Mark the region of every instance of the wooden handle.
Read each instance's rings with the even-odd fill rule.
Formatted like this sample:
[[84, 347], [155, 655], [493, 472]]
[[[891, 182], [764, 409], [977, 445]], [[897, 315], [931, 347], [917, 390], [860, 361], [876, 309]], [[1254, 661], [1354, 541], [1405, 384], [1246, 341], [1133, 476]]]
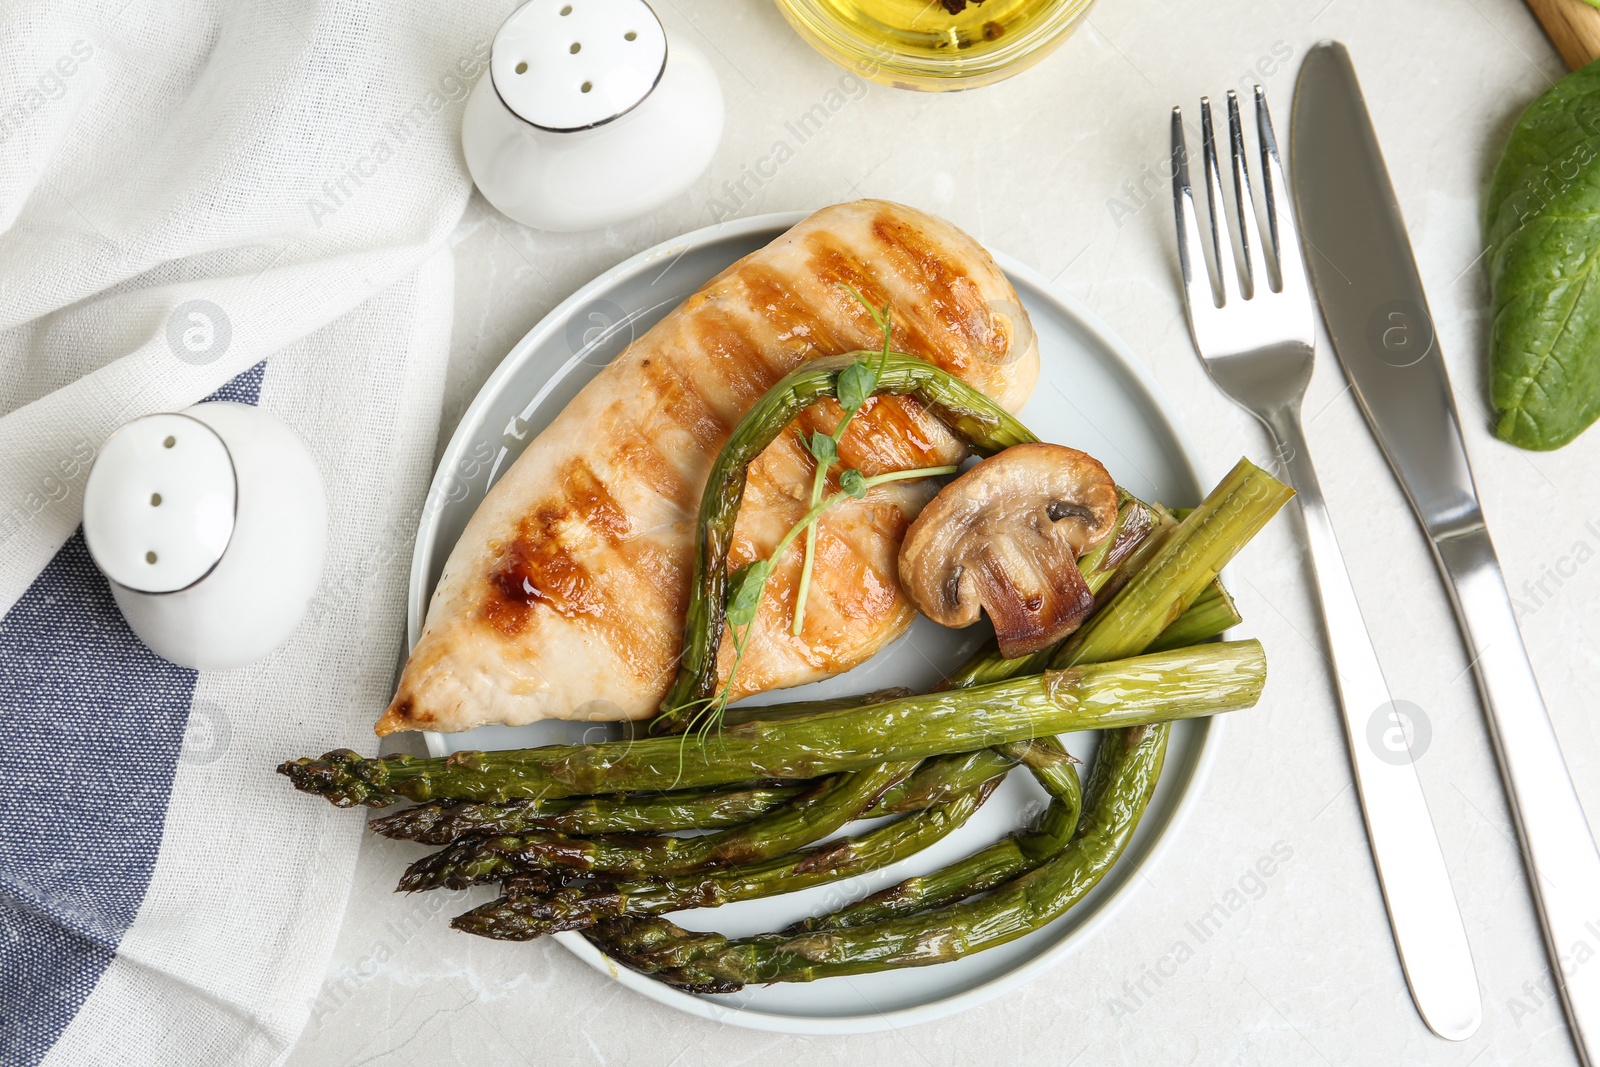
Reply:
[[1575, 70], [1590, 63], [1600, 56], [1600, 10], [1581, 0], [1525, 0], [1568, 66]]

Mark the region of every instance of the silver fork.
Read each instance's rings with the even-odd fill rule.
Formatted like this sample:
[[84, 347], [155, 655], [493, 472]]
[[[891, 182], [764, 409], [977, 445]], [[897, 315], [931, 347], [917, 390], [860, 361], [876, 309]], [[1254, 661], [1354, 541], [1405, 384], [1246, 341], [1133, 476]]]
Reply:
[[1401, 963], [1420, 1015], [1435, 1033], [1455, 1041], [1471, 1036], [1482, 1018], [1478, 984], [1460, 913], [1412, 760], [1405, 716], [1393, 703], [1353, 590], [1303, 436], [1299, 409], [1313, 368], [1315, 333], [1312, 299], [1276, 142], [1262, 89], [1254, 88], [1263, 185], [1262, 203], [1281, 284], [1274, 290], [1266, 270], [1236, 93], [1227, 93], [1234, 198], [1242, 263], [1237, 264], [1229, 231], [1209, 99], [1201, 99], [1201, 128], [1211, 247], [1221, 286], [1220, 304], [1212, 286], [1190, 184], [1181, 111], [1174, 107], [1172, 118], [1173, 184], [1181, 271], [1192, 338], [1209, 373], [1224, 394], [1257, 417], [1272, 435], [1278, 456], [1299, 500], [1340, 698], [1344, 727], [1375, 864]]

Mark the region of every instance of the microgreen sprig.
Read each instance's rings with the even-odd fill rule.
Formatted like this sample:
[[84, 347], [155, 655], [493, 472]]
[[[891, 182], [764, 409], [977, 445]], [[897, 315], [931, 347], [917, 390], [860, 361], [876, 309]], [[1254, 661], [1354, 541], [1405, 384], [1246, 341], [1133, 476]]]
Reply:
[[[838, 373], [835, 397], [845, 413], [830, 435], [815, 430], [805, 444], [816, 462], [809, 505], [814, 510], [821, 501], [829, 470], [838, 459], [838, 446], [851, 421], [874, 394], [890, 351], [892, 330], [891, 307], [886, 303], [881, 309], [875, 308], [854, 288], [840, 285], [864, 306], [881, 332], [881, 350], [876, 366], [860, 358]], [[817, 525], [813, 519], [806, 528], [804, 553], [791, 632], [796, 637], [802, 632], [816, 553]], [[847, 467], [840, 475], [841, 488], [849, 484], [859, 486], [860, 472]], [[858, 499], [865, 495], [865, 489], [849, 494]]]
[[702, 733], [719, 725], [730, 699], [735, 675], [753, 629], [763, 594], [775, 564], [802, 533], [813, 527], [820, 515], [846, 499], [861, 499], [875, 486], [898, 481], [950, 475], [960, 469], [955, 464], [889, 472], [869, 477], [854, 469], [847, 469], [841, 477], [842, 489], [822, 499], [786, 532], [769, 557], [744, 563], [730, 575], [726, 620], [735, 637], [734, 656], [728, 677], [719, 693], [696, 712], [690, 720], [691, 729], [698, 728]]

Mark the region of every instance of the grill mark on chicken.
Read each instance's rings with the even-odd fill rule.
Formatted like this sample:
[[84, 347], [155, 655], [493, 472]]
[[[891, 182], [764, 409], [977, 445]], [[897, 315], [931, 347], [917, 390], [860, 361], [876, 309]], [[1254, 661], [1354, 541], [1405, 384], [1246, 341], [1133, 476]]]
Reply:
[[840, 442], [840, 459], [870, 476], [896, 470], [958, 463], [969, 454], [965, 444], [912, 397], [881, 396], [870, 399], [862, 408]]
[[673, 610], [682, 614], [689, 578], [684, 569], [641, 539], [623, 542], [610, 560], [605, 549], [599, 549], [600, 559], [585, 561], [563, 542], [562, 534], [540, 533], [536, 526], [512, 542], [491, 578], [492, 593], [483, 600], [483, 616], [509, 638], [523, 632], [535, 612], [548, 611], [578, 623], [616, 651], [624, 666], [641, 681], [655, 681], [662, 673], [661, 663], [675, 659], [677, 635], [661, 628], [636, 625], [636, 618]]
[[859, 343], [859, 339], [834, 331], [818, 313], [814, 307], [798, 297], [786, 279], [769, 266], [753, 262], [738, 273], [750, 306], [762, 309], [762, 317], [769, 325], [776, 341], [793, 343], [796, 347], [795, 363], [819, 350], [834, 352], [848, 351]]
[[643, 393], [659, 398], [659, 410], [664, 417], [688, 434], [697, 444], [704, 445], [724, 439], [727, 432], [723, 420], [713, 407], [673, 363], [665, 360], [643, 361], [640, 368], [644, 381]]
[[593, 613], [601, 603], [590, 570], [566, 545], [562, 534], [554, 523], [541, 525], [512, 543], [495, 576], [496, 584], [506, 603], [541, 604], [560, 615], [571, 618]]
[[570, 519], [573, 523], [584, 525], [603, 536], [613, 547], [629, 536], [632, 531], [632, 523], [604, 483], [584, 459], [575, 458], [564, 467], [560, 481], [568, 502]]
[[691, 324], [690, 339], [694, 347], [708, 362], [704, 378], [690, 381], [689, 388], [702, 389], [702, 380], [707, 390], [716, 389], [716, 397], [702, 393], [708, 405], [717, 410], [722, 422], [724, 439], [742, 416], [782, 374], [769, 363], [743, 323], [718, 306], [708, 309]]
[[[829, 585], [838, 594], [831, 598], [836, 614], [847, 620], [860, 620], [875, 617], [890, 607], [898, 592], [898, 583], [891, 569], [879, 567], [869, 555], [861, 551], [862, 531], [858, 529], [845, 536], [837, 524], [830, 524], [831, 530], [819, 529], [817, 565], [830, 575]], [[885, 534], [896, 538], [903, 533], [909, 522], [901, 510], [890, 503], [870, 509], [874, 539]], [[839, 658], [836, 654], [832, 662], [837, 663]], [[820, 652], [828, 654], [825, 646]]]
[[565, 465], [558, 480], [562, 500], [539, 508], [521, 524], [518, 535], [505, 549], [501, 560], [488, 580], [494, 594], [485, 599], [484, 613], [500, 632], [511, 638], [525, 629], [529, 613], [537, 603], [569, 619], [594, 615], [604, 602], [590, 565], [578, 552], [586, 531], [614, 546], [629, 536], [632, 522], [586, 461], [578, 456]]
[[[858, 249], [848, 246], [836, 235], [824, 230], [807, 233], [804, 239], [804, 247], [808, 255], [807, 270], [823, 286], [826, 299], [838, 308], [849, 305], [848, 322], [858, 317], [870, 324], [870, 316], [860, 307], [855, 293], [876, 309], [891, 301], [884, 284], [866, 270]], [[902, 328], [906, 309], [897, 308], [894, 318], [897, 330]], [[875, 327], [872, 334], [874, 339], [879, 336]], [[905, 348], [909, 353], [920, 350]]]
[[687, 482], [664, 455], [658, 442], [642, 435], [635, 438], [621, 440], [615, 445], [614, 469], [626, 472], [639, 479], [648, 493], [667, 501], [678, 503], [687, 502], [691, 491]]
[[681, 634], [676, 627], [639, 625], [639, 618], [681, 618], [686, 609], [691, 577], [684, 560], [671, 557], [649, 541], [639, 537], [617, 548], [618, 559], [611, 574], [613, 591], [607, 612], [590, 620], [597, 637], [607, 640], [636, 679], [663, 688], [670, 684], [681, 645]]
[[921, 277], [920, 289], [929, 311], [927, 319], [948, 331], [959, 332], [966, 345], [938, 345], [952, 354], [951, 369], [958, 373], [968, 365], [967, 347], [975, 349], [980, 358], [989, 357], [996, 364], [1005, 358], [1009, 339], [995, 329], [991, 312], [980, 288], [969, 274], [942, 255], [911, 227], [881, 212], [873, 222], [873, 231], [882, 244], [884, 253], [901, 275]]
[[[864, 272], [858, 252], [825, 230], [817, 230], [805, 237], [806, 249], [810, 255], [809, 269], [836, 294], [839, 301], [849, 301], [859, 307], [859, 302], [842, 286], [847, 286], [874, 308], [893, 303], [893, 320], [890, 333], [890, 347], [938, 363], [949, 363], [935, 356], [940, 351], [921, 324], [926, 316], [926, 301], [920, 296], [914, 299], [898, 299], [876, 278]], [[861, 308], [861, 318], [871, 321], [866, 309]], [[874, 329], [874, 344], [881, 335]], [[950, 370], [955, 370], [955, 363], [950, 363]]]

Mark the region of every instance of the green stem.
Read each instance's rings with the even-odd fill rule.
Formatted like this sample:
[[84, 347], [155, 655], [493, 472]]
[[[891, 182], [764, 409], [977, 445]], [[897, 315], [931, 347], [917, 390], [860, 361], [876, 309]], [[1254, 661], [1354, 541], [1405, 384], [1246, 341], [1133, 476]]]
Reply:
[[[797, 586], [796, 602], [791, 630], [791, 635], [798, 636], [802, 633], [814, 563], [818, 527], [813, 523], [807, 527], [801, 575]], [[809, 506], [814, 509], [820, 502], [827, 475], [827, 467], [817, 459]]]
[[798, 797], [807, 788], [799, 784], [636, 797], [569, 798], [549, 801], [516, 800], [498, 804], [439, 802], [417, 805], [368, 823], [369, 829], [392, 839], [414, 840], [424, 844], [444, 845], [466, 836], [507, 835], [539, 830], [581, 835], [639, 832], [668, 832], [695, 829], [716, 829], [744, 823]]
[[814, 930], [864, 925], [944, 905], [988, 891], [1050, 858], [1066, 846], [1077, 826], [1083, 804], [1079, 777], [1071, 758], [1055, 738], [1001, 747], [1027, 767], [1053, 799], [1034, 828], [1009, 835], [961, 860], [925, 875], [911, 877], [839, 910], [794, 925], [790, 931]]
[[503, 897], [456, 918], [451, 925], [471, 933], [506, 940], [525, 940], [563, 930], [583, 928], [622, 915], [657, 915], [681, 909], [717, 907], [728, 903], [798, 891], [860, 875], [915, 855], [963, 825], [1000, 781], [998, 776], [939, 805], [867, 831], [754, 864], [663, 879], [566, 886], [535, 886], [535, 891]]
[[1154, 652], [1196, 644], [1222, 634], [1243, 621], [1231, 596], [1218, 580], [1213, 580], [1195, 599], [1181, 617], [1163, 630], [1146, 650]]
[[502, 801], [519, 797], [540, 798], [730, 785], [756, 778], [803, 779], [895, 761], [922, 758], [1085, 729], [1104, 729], [1207, 715], [1254, 705], [1263, 683], [1265, 665], [1258, 642], [1244, 641], [1186, 648], [1112, 663], [1094, 664], [958, 691], [940, 692], [782, 722], [751, 722], [721, 730], [714, 744], [684, 747], [677, 737], [485, 752], [460, 752], [445, 758], [390, 757], [368, 761], [346, 750], [283, 764], [279, 769], [304, 791], [319, 793], [335, 803], [381, 806], [403, 798]]
[[926, 761], [906, 780], [889, 789], [868, 813], [869, 817], [924, 810], [948, 801], [952, 797], [987, 783], [996, 782], [1016, 766], [1016, 761], [994, 749], [982, 749], [974, 752], [944, 756]]
[[[1185, 511], [1186, 520], [1159, 542], [1141, 565], [1125, 569], [1127, 596], [1118, 593], [1093, 620], [1092, 641], [1084, 641], [1083, 661], [1097, 654], [1116, 656], [1156, 650], [1149, 646], [1180, 647], [1216, 636], [1240, 620], [1231, 598], [1213, 576], [1189, 602], [1182, 593], [1228, 561], [1287, 500], [1288, 491], [1256, 467], [1240, 467], [1214, 490], [1200, 508]], [[1067, 844], [1066, 833], [1015, 835], [930, 875], [912, 879], [842, 911], [812, 922], [815, 927], [873, 921], [927, 907], [934, 907], [987, 890], [1043, 863]], [[1183, 613], [1149, 642], [1144, 639], [1148, 617], [1155, 612]], [[1146, 570], [1165, 569], [1164, 597], [1151, 597], [1136, 591], [1150, 589]], [[1003, 668], [990, 663], [987, 672], [991, 676]]]
[[549, 832], [466, 839], [411, 864], [399, 885], [400, 890], [411, 891], [443, 887], [458, 889], [502, 877], [505, 870], [557, 869], [580, 873], [599, 872], [614, 876], [665, 877], [685, 875], [704, 868], [718, 868], [750, 863], [786, 853], [828, 836], [869, 809], [889, 785], [904, 779], [916, 766], [912, 761], [887, 763], [819, 781], [803, 796], [755, 819], [715, 833], [689, 837], [650, 835], [604, 835], [584, 838]]
[[[1036, 748], [1024, 760], [1054, 798], [1039, 829], [1016, 833], [935, 872], [905, 880], [842, 910], [804, 922], [799, 928], [810, 929], [863, 924], [951, 903], [989, 890], [1045, 862], [1066, 846], [1079, 813], [1076, 773]], [[1164, 630], [1149, 651], [1186, 646], [1217, 636], [1240, 621], [1231, 599], [1218, 581], [1212, 580], [1178, 620]], [[995, 649], [989, 656], [975, 658], [947, 680], [951, 686], [971, 685], [976, 678], [991, 680], [1028, 663], [1028, 659], [1004, 660]], [[1122, 570], [1124, 582], [1149, 555], [1142, 552], [1140, 562]], [[1105, 585], [1104, 581], [1090, 585], [1098, 593]]]

